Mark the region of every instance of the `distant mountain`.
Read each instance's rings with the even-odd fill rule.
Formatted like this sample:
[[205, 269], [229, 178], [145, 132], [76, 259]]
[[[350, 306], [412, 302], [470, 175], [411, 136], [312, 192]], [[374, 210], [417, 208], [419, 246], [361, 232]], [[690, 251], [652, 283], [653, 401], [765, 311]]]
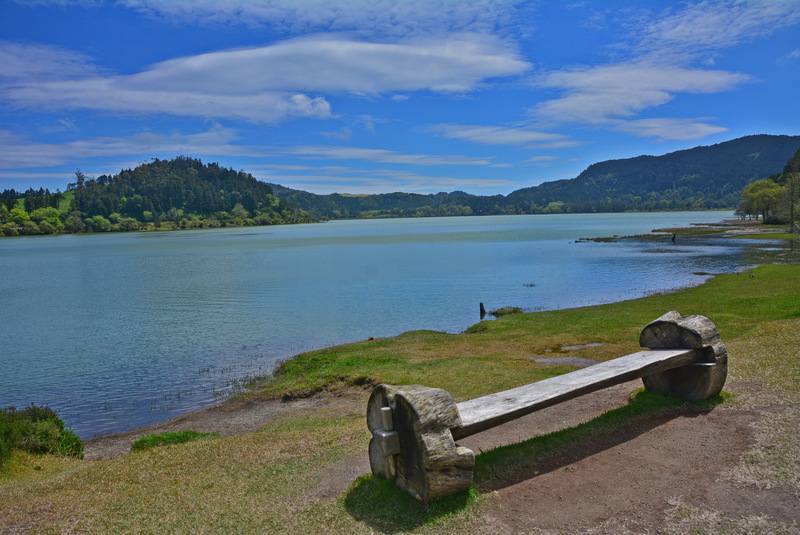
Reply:
[[800, 136], [753, 135], [710, 146], [702, 146], [658, 156], [641, 156], [629, 159], [605, 161], [591, 165], [576, 178], [544, 183], [535, 187], [518, 190], [510, 194], [507, 200], [520, 210], [532, 207], [542, 209], [554, 202], [563, 202], [574, 211], [616, 211], [630, 209], [656, 210], [661, 209], [687, 209], [732, 208], [739, 204], [742, 189], [749, 183], [779, 173], [800, 145]]
[[710, 146], [701, 146], [660, 156], [643, 156], [627, 159], [605, 161], [591, 165], [576, 178], [549, 182], [515, 191], [508, 195], [478, 196], [459, 191], [426, 195], [403, 193], [372, 195], [318, 195], [270, 184], [275, 196], [315, 218], [358, 218], [488, 214], [576, 212], [612, 212], [634, 210], [681, 210], [735, 208], [740, 202], [742, 189], [751, 182], [778, 174], [800, 146], [800, 136], [753, 135]]

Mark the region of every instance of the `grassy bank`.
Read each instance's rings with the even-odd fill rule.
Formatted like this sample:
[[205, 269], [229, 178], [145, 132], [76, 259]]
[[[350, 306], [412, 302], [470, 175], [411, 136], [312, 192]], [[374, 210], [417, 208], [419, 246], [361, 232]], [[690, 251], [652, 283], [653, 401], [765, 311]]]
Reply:
[[[460, 400], [534, 381], [573, 369], [536, 364], [537, 357], [577, 356], [606, 360], [637, 350], [638, 334], [644, 325], [669, 310], [708, 316], [717, 325], [731, 356], [729, 386], [734, 392], [716, 410], [770, 404], [775, 407], [790, 407], [800, 392], [800, 265], [771, 265], [747, 273], [717, 276], [702, 286], [626, 302], [576, 309], [513, 315], [477, 324], [461, 335], [416, 330], [390, 339], [370, 340], [301, 355], [283, 365], [273, 379], [256, 384], [247, 396], [302, 397], [312, 392], [341, 394], [353, 404], [323, 404], [314, 410], [285, 415], [258, 432], [242, 436], [213, 438], [150, 449], [101, 462], [17, 453], [0, 476], [0, 531], [127, 533], [358, 533], [414, 531], [436, 533], [468, 533], [492, 501], [490, 493], [480, 486], [471, 494], [425, 509], [379, 481], [352, 474], [350, 491], [325, 493], [326, 476], [337, 466], [346, 466], [356, 456], [364, 454], [369, 438], [363, 414], [369, 383], [415, 383], [448, 389]], [[782, 418], [783, 411], [773, 410], [777, 423], [764, 425], [765, 443], [785, 446], [756, 448], [740, 461], [753, 468], [746, 473], [760, 484], [789, 485], [800, 495], [800, 468], [797, 463], [797, 420]], [[563, 346], [603, 343], [568, 352]], [[484, 458], [478, 468], [503, 460]], [[507, 455], [527, 455], [517, 449]]]

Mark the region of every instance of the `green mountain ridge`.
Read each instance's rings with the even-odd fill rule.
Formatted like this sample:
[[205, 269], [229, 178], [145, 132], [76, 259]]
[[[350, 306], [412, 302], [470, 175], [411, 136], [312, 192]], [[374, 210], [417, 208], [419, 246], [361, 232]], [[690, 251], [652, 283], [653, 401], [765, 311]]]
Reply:
[[425, 195], [401, 192], [375, 195], [319, 195], [270, 183], [275, 196], [315, 218], [353, 218], [493, 214], [677, 210], [734, 209], [740, 202], [742, 189], [750, 183], [779, 173], [800, 146], [800, 136], [772, 135], [761, 134], [743, 137], [709, 146], [700, 146], [659, 156], [640, 156], [627, 159], [609, 160], [592, 164], [575, 178], [555, 181], [517, 190], [507, 195], [480, 196], [458, 191]]

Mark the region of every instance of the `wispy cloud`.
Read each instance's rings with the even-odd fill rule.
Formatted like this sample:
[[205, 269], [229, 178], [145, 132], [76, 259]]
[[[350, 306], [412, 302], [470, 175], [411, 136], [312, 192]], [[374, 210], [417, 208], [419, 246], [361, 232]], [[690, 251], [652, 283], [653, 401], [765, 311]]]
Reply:
[[662, 140], [687, 140], [700, 139], [707, 136], [727, 131], [727, 128], [704, 122], [710, 118], [690, 118], [686, 119], [674, 118], [653, 118], [619, 122], [613, 129], [641, 137], [652, 137]]
[[319, 132], [324, 136], [339, 139], [345, 141], [349, 140], [352, 134], [352, 130], [348, 127], [343, 127], [340, 131], [336, 132]]
[[796, 60], [800, 59], [800, 47], [799, 49], [795, 49], [790, 52], [784, 56], [785, 57], [781, 59], [790, 60]]
[[267, 26], [274, 32], [294, 33], [335, 32], [353, 32], [388, 38], [404, 38], [410, 35], [428, 35], [462, 31], [484, 33], [494, 32], [498, 27], [510, 27], [517, 23], [515, 14], [519, 1], [457, 0], [408, 0], [401, 2], [393, 0], [226, 0], [174, 0], [155, 2], [148, 0], [119, 0], [121, 4], [155, 18], [174, 21], [181, 24]]
[[528, 129], [497, 126], [465, 125], [453, 124], [439, 124], [431, 127], [432, 131], [440, 133], [446, 138], [463, 140], [486, 145], [502, 145], [519, 146], [527, 148], [564, 148], [578, 146], [582, 143], [572, 140], [567, 136], [559, 134], [536, 131]]
[[797, 24], [800, 20], [800, 3], [788, 0], [738, 0], [729, 2], [707, 1], [690, 4], [682, 4], [641, 23], [634, 31], [640, 37], [634, 48], [640, 54], [673, 59], [678, 58], [696, 57], [716, 53], [723, 49], [770, 35], [777, 30]]
[[0, 83], [7, 84], [32, 81], [43, 77], [49, 79], [67, 79], [84, 78], [98, 74], [98, 68], [90, 57], [75, 51], [46, 45], [27, 43], [19, 43], [0, 40]]
[[315, 146], [300, 146], [278, 149], [281, 155], [313, 159], [356, 160], [377, 163], [387, 163], [423, 166], [460, 165], [483, 166], [492, 164], [492, 157], [476, 157], [456, 155], [442, 155], [410, 154], [391, 150], [338, 146], [317, 145]]
[[[389, 150], [329, 145], [307, 145], [283, 147], [247, 145], [236, 143], [240, 140], [236, 130], [215, 124], [206, 131], [192, 134], [174, 133], [168, 134], [144, 132], [129, 136], [88, 138], [55, 144], [30, 141], [8, 130], [0, 130], [0, 169], [58, 166], [77, 159], [117, 156], [135, 157], [144, 156], [172, 157], [183, 154], [206, 157], [232, 156], [249, 158], [254, 160], [280, 158], [304, 160], [348, 160], [376, 164], [396, 164], [427, 167], [436, 166], [489, 166], [493, 164], [493, 157], [479, 157], [456, 155], [415, 154]], [[309, 169], [318, 167], [293, 164], [297, 170]], [[341, 168], [336, 166], [320, 166], [325, 172]]]
[[234, 130], [214, 125], [208, 131], [194, 134], [167, 134], [144, 132], [130, 136], [88, 138], [53, 144], [28, 140], [7, 130], [0, 130], [0, 168], [23, 168], [57, 166], [79, 159], [114, 156], [204, 154], [248, 156], [254, 153], [250, 148], [232, 144], [238, 138]]
[[634, 62], [630, 63], [580, 68], [552, 72], [542, 75], [537, 82], [541, 87], [564, 91], [563, 97], [545, 101], [532, 108], [531, 113], [542, 122], [574, 122], [598, 125], [612, 123], [622, 118], [634, 116], [647, 109], [665, 104], [673, 99], [679, 93], [713, 93], [731, 89], [751, 79], [748, 75], [724, 71], [714, 71], [648, 63]]
[[[50, 110], [81, 109], [130, 114], [162, 114], [267, 123], [295, 116], [326, 118], [332, 115], [330, 104], [322, 94], [339, 93], [375, 94], [426, 90], [444, 92], [464, 92], [476, 89], [488, 79], [519, 74], [531, 66], [495, 38], [477, 35], [458, 35], [442, 40], [397, 44], [384, 44], [338, 39], [298, 39], [257, 48], [223, 51], [164, 61], [134, 75], [76, 77], [87, 63], [62, 50], [50, 49], [48, 61], [39, 63], [34, 73], [24, 67], [46, 55], [47, 47], [12, 47], [6, 53], [14, 80], [0, 85], [0, 98], [19, 107]], [[61, 67], [63, 57], [69, 68]]]

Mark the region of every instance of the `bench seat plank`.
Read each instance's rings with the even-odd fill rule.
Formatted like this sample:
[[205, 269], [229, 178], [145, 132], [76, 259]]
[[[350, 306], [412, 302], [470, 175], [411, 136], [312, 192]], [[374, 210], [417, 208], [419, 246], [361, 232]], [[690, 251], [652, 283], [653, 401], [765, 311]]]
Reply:
[[536, 411], [601, 389], [656, 373], [698, 362], [702, 359], [702, 351], [695, 349], [660, 349], [656, 350], [646, 350], [614, 359], [562, 375], [512, 389], [476, 398], [457, 404], [462, 424], [450, 430], [454, 439], [458, 440]]

